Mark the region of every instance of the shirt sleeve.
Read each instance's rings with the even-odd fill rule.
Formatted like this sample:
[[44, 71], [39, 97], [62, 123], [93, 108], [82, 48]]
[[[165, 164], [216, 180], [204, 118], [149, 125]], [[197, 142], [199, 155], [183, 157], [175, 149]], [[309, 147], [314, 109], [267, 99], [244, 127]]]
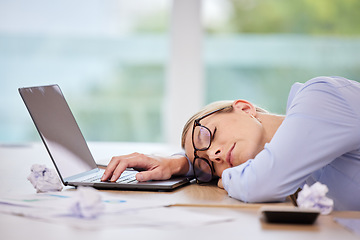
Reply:
[[[286, 118], [272, 139], [256, 157], [239, 166], [227, 169], [222, 174], [224, 188], [230, 196], [246, 202], [259, 202], [282, 201], [297, 190], [313, 172], [325, 166], [343, 154], [359, 148], [360, 144], [360, 130], [359, 117], [345, 97], [341, 89], [347, 86], [335, 86], [331, 83], [317, 80], [309, 83], [297, 92], [288, 109]], [[359, 90], [353, 97], [357, 94], [358, 103], [359, 102]]]
[[194, 176], [193, 171], [193, 166], [190, 160], [186, 154], [184, 153], [186, 152], [178, 152], [180, 153], [176, 153], [171, 156], [173, 156], [180, 155], [186, 157], [187, 161], [188, 161], [189, 169], [187, 173], [184, 175], [187, 177], [192, 177]]

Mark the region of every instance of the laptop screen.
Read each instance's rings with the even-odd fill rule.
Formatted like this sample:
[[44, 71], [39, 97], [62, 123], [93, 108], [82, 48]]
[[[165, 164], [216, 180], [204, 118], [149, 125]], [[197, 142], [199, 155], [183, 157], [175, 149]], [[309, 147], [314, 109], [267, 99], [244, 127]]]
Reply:
[[62, 178], [66, 178], [89, 171], [97, 167], [84, 138], [68, 105], [58, 85], [53, 85], [49, 86], [44, 86], [18, 89], [32, 118], [42, 139], [45, 144], [50, 155], [54, 163]]

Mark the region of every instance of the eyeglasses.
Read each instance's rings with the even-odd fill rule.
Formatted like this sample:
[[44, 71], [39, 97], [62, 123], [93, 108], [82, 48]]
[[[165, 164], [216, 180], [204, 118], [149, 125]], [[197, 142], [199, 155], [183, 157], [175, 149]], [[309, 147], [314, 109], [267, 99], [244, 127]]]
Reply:
[[194, 121], [193, 129], [192, 134], [192, 142], [194, 150], [194, 155], [193, 168], [194, 176], [196, 179], [197, 183], [205, 183], [210, 182], [213, 178], [215, 170], [213, 163], [211, 163], [206, 159], [198, 156], [196, 151], [205, 151], [209, 149], [214, 136], [210, 129], [200, 124], [201, 120], [213, 114], [224, 110], [232, 107], [233, 106], [228, 106], [216, 110], [209, 113], [195, 120]]

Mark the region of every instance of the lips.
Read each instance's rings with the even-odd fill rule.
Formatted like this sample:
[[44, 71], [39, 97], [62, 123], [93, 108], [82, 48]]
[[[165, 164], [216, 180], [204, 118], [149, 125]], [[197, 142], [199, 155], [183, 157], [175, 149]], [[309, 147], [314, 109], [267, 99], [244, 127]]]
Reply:
[[234, 143], [233, 145], [228, 152], [226, 156], [226, 159], [227, 163], [231, 166], [229, 167], [233, 167], [232, 156], [232, 152], [236, 144]]

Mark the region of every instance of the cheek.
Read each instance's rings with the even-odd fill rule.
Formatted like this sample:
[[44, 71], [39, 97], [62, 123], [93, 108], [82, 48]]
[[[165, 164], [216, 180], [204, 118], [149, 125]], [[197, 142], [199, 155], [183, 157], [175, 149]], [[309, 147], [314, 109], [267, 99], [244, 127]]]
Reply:
[[244, 163], [250, 159], [254, 159], [256, 156], [262, 149], [259, 144], [259, 142], [253, 140], [247, 139], [249, 140], [242, 140], [238, 141], [233, 153], [233, 165], [236, 166], [240, 165]]
[[222, 176], [223, 171], [228, 168], [229, 168], [231, 167], [226, 164], [216, 164], [214, 165], [215, 169], [215, 175], [221, 178]]

